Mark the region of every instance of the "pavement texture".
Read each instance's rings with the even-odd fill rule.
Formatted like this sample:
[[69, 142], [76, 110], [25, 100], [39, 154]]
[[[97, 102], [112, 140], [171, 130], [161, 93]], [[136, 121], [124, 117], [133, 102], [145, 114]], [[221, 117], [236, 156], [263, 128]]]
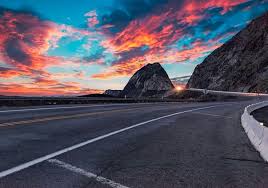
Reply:
[[263, 107], [265, 108], [261, 108], [256, 110], [252, 112], [253, 117], [258, 121], [264, 123], [264, 126], [268, 127], [268, 107]]
[[[144, 188], [195, 187], [268, 187], [268, 164], [263, 161], [250, 143], [241, 125], [240, 118], [245, 106], [250, 105], [252, 101], [238, 102], [202, 103], [166, 103], [144, 104], [112, 104], [102, 105], [68, 106], [13, 108], [0, 109], [0, 174], [11, 168], [10, 174], [0, 177], [0, 188], [90, 188], [115, 187], [119, 188], [130, 187]], [[104, 135], [108, 136], [91, 143], [40, 162], [15, 172], [12, 168], [74, 145], [99, 137]], [[134, 125], [140, 125], [108, 137], [109, 133], [127, 128]]]

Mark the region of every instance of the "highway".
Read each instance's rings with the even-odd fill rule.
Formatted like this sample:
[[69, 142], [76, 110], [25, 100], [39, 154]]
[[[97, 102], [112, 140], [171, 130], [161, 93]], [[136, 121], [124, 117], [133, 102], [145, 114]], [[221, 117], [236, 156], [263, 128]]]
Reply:
[[202, 187], [264, 187], [268, 185], [268, 165], [261, 158], [250, 143], [241, 125], [240, 118], [245, 106], [255, 102], [252, 101], [239, 101], [235, 102], [171, 103], [112, 104], [102, 104], [25, 107], [16, 108], [12, 107], [0, 108], [0, 188], [106, 188], [113, 187], [122, 188], [133, 187], [137, 188]]

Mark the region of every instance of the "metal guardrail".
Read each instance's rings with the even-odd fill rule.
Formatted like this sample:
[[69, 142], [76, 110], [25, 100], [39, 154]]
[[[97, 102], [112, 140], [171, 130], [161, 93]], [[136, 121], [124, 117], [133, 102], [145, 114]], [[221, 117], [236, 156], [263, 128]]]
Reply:
[[201, 89], [194, 88], [190, 88], [186, 90], [192, 91], [201, 92], [205, 94], [213, 94], [220, 95], [237, 96], [255, 97], [262, 96], [267, 96], [268, 98], [268, 94], [264, 93], [252, 93], [238, 92], [222, 91], [213, 90]]
[[[63, 97], [65, 96], [57, 97], [29, 97], [9, 96], [11, 97], [5, 96], [0, 96], [0, 106], [8, 106], [27, 105], [31, 105], [29, 104], [36, 105], [58, 104], [74, 104], [95, 103], [114, 103], [118, 102], [119, 103], [129, 103], [150, 102], [179, 102], [186, 101], [182, 99], [154, 98], [127, 98], [105, 97]], [[249, 93], [235, 92], [219, 91], [203, 89], [191, 88], [187, 89], [189, 91], [201, 92], [205, 94], [221, 95], [230, 96], [244, 96], [248, 97], [248, 96], [252, 97], [261, 96], [268, 96], [268, 94]]]
[[145, 98], [141, 98], [137, 99], [131, 98], [116, 98], [96, 97], [0, 97], [0, 106], [22, 106], [43, 105], [56, 105], [75, 104], [79, 104], [100, 103], [136, 103], [157, 102], [183, 102], [183, 100], [181, 99], [171, 99]]
[[[125, 100], [123, 101], [144, 100], [158, 100], [160, 101], [162, 99], [152, 98], [126, 98], [106, 97], [66, 97], [62, 96], [56, 97], [31, 97], [11, 96], [0, 96], [0, 101], [3, 100], [84, 100], [88, 101], [93, 100], [101, 100], [108, 101], [112, 100], [119, 101]], [[192, 91], [201, 92], [205, 94], [216, 94], [220, 95], [239, 96], [255, 96], [253, 97], [260, 96], [268, 96], [268, 94], [260, 93], [252, 93], [238, 92], [222, 91], [210, 90], [204, 89], [190, 88], [185, 90]]]

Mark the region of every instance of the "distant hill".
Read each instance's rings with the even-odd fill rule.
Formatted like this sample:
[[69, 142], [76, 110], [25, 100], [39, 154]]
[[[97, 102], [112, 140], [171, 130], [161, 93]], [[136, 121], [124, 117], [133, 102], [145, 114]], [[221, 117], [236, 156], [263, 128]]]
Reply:
[[268, 92], [268, 11], [265, 14], [252, 21], [246, 28], [241, 31], [230, 40], [210, 54], [203, 62], [196, 67], [187, 85], [188, 87], [197, 88], [205, 88], [215, 90], [235, 91], [250, 92], [258, 91], [259, 92]]
[[117, 97], [119, 96], [122, 91], [123, 90], [113, 90], [109, 89], [107, 90], [102, 94], [107, 95]]
[[163, 95], [166, 92], [174, 88], [174, 87], [168, 76], [166, 72], [163, 68], [159, 63], [154, 63], [152, 64], [148, 64], [136, 72], [131, 78], [120, 94], [121, 97], [127, 96], [128, 97], [136, 98], [145, 97], [159, 97]]
[[78, 96], [80, 97], [102, 97], [100, 98], [107, 97], [108, 98], [115, 97], [110, 95], [104, 94], [90, 94], [86, 95]]

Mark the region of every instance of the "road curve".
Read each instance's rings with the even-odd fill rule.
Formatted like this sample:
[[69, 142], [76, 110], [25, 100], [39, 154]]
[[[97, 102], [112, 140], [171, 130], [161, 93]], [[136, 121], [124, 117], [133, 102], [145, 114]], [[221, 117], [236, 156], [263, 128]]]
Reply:
[[23, 187], [27, 188], [38, 187], [42, 188], [101, 187], [116, 187], [120, 188], [127, 187], [265, 187], [268, 183], [268, 165], [262, 161], [259, 155], [251, 145], [240, 124], [240, 117], [244, 107], [248, 105], [250, 101], [222, 103], [165, 103], [143, 104], [117, 104], [95, 105], [65, 106], [16, 108], [0, 109], [0, 187]]

